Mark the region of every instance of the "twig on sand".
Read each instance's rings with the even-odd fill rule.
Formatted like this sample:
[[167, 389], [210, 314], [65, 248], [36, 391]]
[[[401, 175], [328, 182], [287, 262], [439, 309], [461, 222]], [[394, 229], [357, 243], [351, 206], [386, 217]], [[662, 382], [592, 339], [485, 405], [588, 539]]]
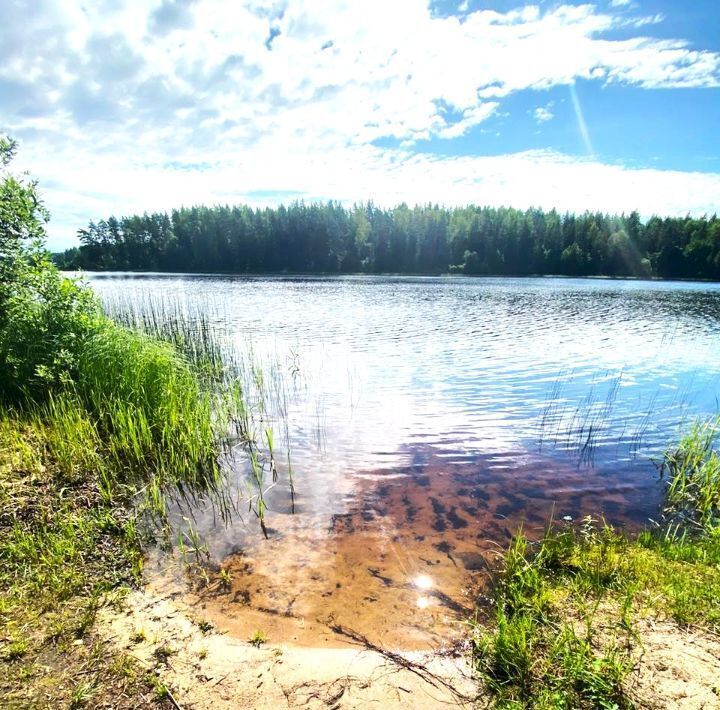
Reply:
[[385, 649], [372, 642], [365, 636], [351, 629], [347, 629], [340, 624], [331, 624], [330, 629], [336, 633], [350, 639], [368, 650], [374, 651], [393, 663], [413, 673], [432, 686], [437, 688], [441, 686], [447, 690], [457, 699], [466, 702], [471, 702], [476, 699], [460, 692], [444, 679], [431, 671], [424, 665], [413, 661], [397, 653]]
[[175, 708], [177, 710], [183, 710], [183, 709], [175, 698], [170, 690], [167, 686], [165, 686], [165, 690], [168, 698], [171, 702]]

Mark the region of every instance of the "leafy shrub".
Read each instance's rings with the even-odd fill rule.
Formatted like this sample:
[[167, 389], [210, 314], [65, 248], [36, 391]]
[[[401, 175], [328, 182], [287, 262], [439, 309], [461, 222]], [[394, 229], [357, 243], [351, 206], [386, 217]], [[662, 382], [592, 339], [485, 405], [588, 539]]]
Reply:
[[85, 342], [100, 326], [100, 311], [92, 292], [73, 281], [63, 277], [52, 265], [44, 254], [35, 252], [17, 257], [24, 262], [15, 269], [15, 278], [10, 287], [5, 288], [4, 308], [0, 320], [0, 398], [11, 402], [26, 399], [44, 399], [50, 391], [69, 384], [76, 377], [78, 356]]
[[92, 293], [77, 283], [62, 276], [53, 266], [43, 244], [45, 223], [48, 217], [33, 182], [15, 177], [6, 170], [15, 153], [15, 142], [0, 137], [0, 165], [4, 171], [0, 183], [0, 399], [10, 402], [45, 398], [51, 390], [72, 380], [79, 350], [88, 333], [98, 326], [99, 307]]

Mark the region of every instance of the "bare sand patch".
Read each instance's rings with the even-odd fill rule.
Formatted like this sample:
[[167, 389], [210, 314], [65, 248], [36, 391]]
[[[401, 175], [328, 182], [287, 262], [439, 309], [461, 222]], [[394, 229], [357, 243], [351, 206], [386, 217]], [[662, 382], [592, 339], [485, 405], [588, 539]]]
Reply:
[[682, 628], [672, 621], [661, 621], [646, 619], [638, 623], [637, 632], [641, 643], [638, 666], [628, 679], [627, 686], [629, 695], [640, 708], [652, 709], [681, 708], [689, 710], [708, 710], [720, 708], [720, 638], [702, 630]]
[[147, 666], [155, 667], [160, 681], [170, 688], [175, 701], [181, 708], [282, 708], [286, 707], [333, 708], [399, 707], [408, 708], [472, 707], [477, 691], [468, 661], [461, 657], [443, 657], [436, 654], [416, 652], [400, 654], [400, 663], [377, 651], [357, 646], [314, 648], [293, 647], [269, 642], [257, 647], [244, 640], [211, 630], [204, 633], [181, 602], [135, 591], [126, 599], [120, 612], [109, 607], [101, 612], [98, 627], [101, 635]]

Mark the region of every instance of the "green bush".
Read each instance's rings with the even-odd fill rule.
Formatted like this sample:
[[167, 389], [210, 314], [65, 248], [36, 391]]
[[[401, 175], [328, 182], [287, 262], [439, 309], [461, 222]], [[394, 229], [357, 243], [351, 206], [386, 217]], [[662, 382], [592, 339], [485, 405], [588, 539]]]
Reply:
[[61, 275], [40, 251], [19, 255], [18, 260], [22, 262], [15, 270], [15, 279], [5, 290], [3, 301], [4, 308], [0, 320], [0, 366], [2, 373], [0, 380], [0, 398], [10, 402], [45, 399], [49, 393], [72, 382], [77, 374], [78, 357], [87, 339], [101, 327], [99, 307], [92, 293], [87, 289]]
[[37, 193], [36, 183], [15, 177], [6, 170], [15, 153], [15, 142], [0, 137], [0, 164], [4, 172], [0, 184], [0, 399], [10, 403], [42, 399], [59, 386], [65, 385], [73, 379], [79, 350], [88, 334], [98, 327], [99, 306], [91, 291], [64, 277], [54, 268], [43, 245], [45, 223], [48, 216]]

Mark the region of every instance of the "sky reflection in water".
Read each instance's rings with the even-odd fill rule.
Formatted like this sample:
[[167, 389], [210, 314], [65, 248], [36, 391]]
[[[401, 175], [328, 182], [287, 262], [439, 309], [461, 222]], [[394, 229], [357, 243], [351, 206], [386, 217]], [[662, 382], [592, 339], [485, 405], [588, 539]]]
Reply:
[[[485, 574], [477, 555], [505, 542], [520, 519], [540, 528], [549, 514], [578, 516], [593, 513], [640, 524], [657, 514], [661, 488], [651, 456], [658, 456], [692, 417], [717, 412], [720, 393], [720, 285], [563, 279], [345, 278], [244, 278], [156, 275], [105, 275], [91, 277], [92, 286], [107, 298], [175, 298], [207, 308], [216, 327], [274, 374], [273, 385], [287, 412], [287, 432], [298, 495], [296, 515], [289, 514], [287, 488], [281, 485], [269, 493], [271, 541], [261, 540], [250, 518], [224, 529], [209, 510], [195, 509], [196, 524], [217, 559], [234, 552], [234, 567], [251, 564], [253, 584], [238, 582], [233, 591], [238, 600], [263, 598], [246, 606], [317, 617], [353, 609], [380, 638], [394, 638], [382, 616], [400, 614], [397, 604], [435, 622], [421, 621], [405, 610], [397, 640], [418, 637], [411, 629], [442, 628], [441, 615], [464, 610], [473, 577]], [[284, 597], [285, 587], [297, 590], [295, 601]], [[258, 580], [267, 573], [266, 589]]]

